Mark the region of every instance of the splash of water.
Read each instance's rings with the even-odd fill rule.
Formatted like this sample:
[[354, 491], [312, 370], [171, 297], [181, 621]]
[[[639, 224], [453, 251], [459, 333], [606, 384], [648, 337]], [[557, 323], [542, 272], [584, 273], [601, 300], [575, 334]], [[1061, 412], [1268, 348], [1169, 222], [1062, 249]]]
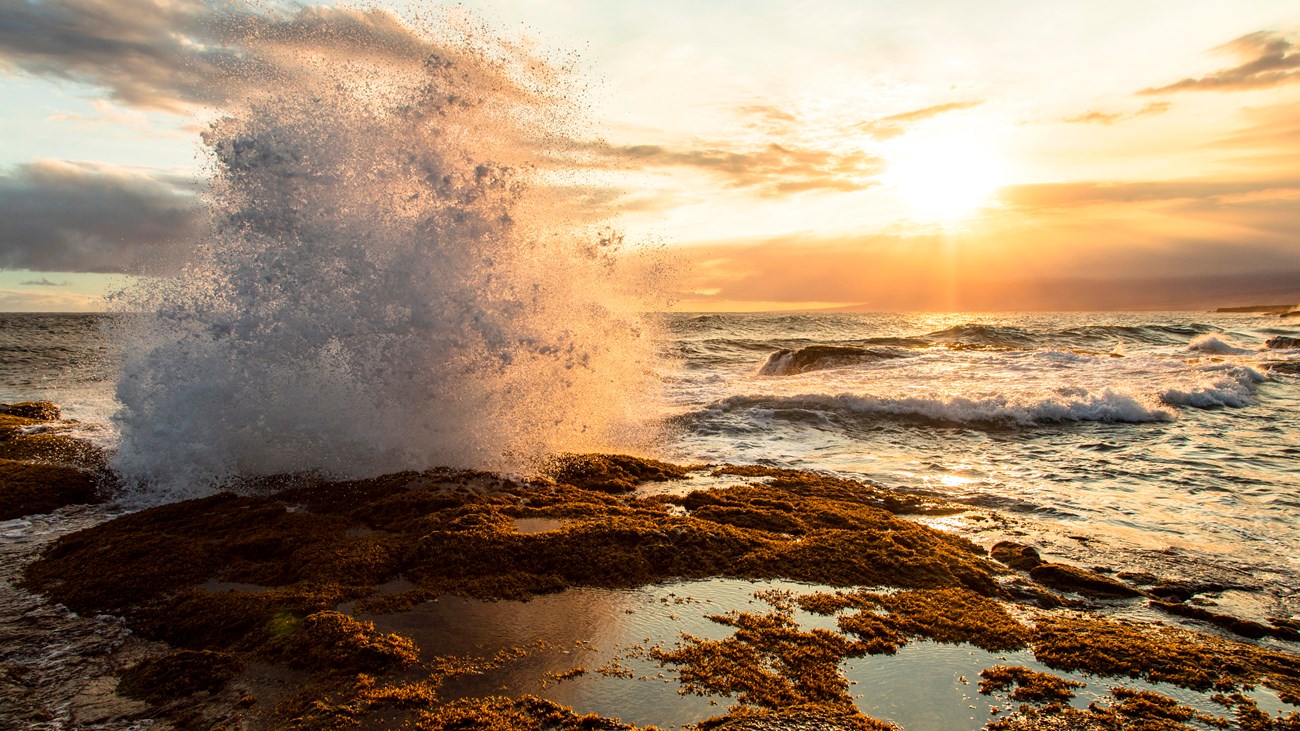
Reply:
[[153, 496], [184, 497], [202, 493], [234, 477], [303, 471], [355, 477], [439, 465], [516, 469], [555, 451], [602, 449], [627, 443], [654, 393], [652, 330], [638, 313], [648, 302], [618, 283], [627, 279], [611, 249], [618, 238], [574, 235], [536, 202], [530, 180], [540, 141], [565, 136], [545, 125], [565, 117], [533, 60], [495, 57], [463, 48], [414, 53], [405, 47], [356, 63], [307, 58], [277, 93], [230, 112], [204, 133], [213, 172], [208, 200], [216, 231], [180, 276], [143, 283], [125, 294], [123, 308], [137, 313], [120, 382], [118, 471]]

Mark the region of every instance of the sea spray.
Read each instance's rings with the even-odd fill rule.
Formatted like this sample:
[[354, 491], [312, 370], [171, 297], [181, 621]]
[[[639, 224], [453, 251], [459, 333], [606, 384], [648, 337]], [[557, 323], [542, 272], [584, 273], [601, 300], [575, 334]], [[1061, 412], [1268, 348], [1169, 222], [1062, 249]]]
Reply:
[[[122, 296], [120, 308], [135, 312], [118, 389], [120, 442], [114, 466], [148, 498], [199, 495], [235, 477], [306, 471], [357, 477], [441, 465], [518, 470], [555, 451], [626, 447], [633, 433], [646, 436], [643, 421], [655, 392], [652, 332], [640, 313], [649, 302], [619, 283], [631, 280], [613, 249], [619, 237], [575, 234], [531, 199], [530, 180], [540, 144], [567, 136], [545, 125], [566, 118], [538, 61], [455, 46], [436, 49], [429, 40], [376, 49], [365, 61], [330, 62], [309, 54], [276, 92], [229, 111], [203, 134], [211, 160], [210, 208], [215, 230], [179, 276], [142, 283]], [[248, 38], [245, 43], [283, 43], [283, 39]]]

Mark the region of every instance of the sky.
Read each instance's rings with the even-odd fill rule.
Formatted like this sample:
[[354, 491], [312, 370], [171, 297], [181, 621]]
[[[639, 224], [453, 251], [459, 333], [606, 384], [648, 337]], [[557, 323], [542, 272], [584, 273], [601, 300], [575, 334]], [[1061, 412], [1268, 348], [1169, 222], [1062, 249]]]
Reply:
[[[1176, 309], [1300, 302], [1300, 7], [1293, 0], [1018, 2], [839, 0], [715, 2], [580, 0], [473, 0], [448, 8], [413, 2], [277, 5], [181, 0], [0, 0], [0, 310], [94, 310], [133, 276], [171, 271], [203, 237], [204, 124], [250, 95], [274, 90], [255, 70], [276, 60], [265, 39], [301, 50], [325, 43], [342, 56], [375, 37], [410, 55], [433, 47], [408, 26], [419, 18], [470, 18], [496, 35], [577, 69], [584, 120], [573, 132], [585, 160], [536, 183], [587, 187], [593, 216], [623, 231], [630, 245], [662, 248], [679, 264], [670, 295], [679, 310], [783, 310], [849, 308], [877, 311]], [[229, 33], [233, 26], [263, 33], [257, 46]], [[237, 69], [225, 61], [238, 52], [247, 63]]]

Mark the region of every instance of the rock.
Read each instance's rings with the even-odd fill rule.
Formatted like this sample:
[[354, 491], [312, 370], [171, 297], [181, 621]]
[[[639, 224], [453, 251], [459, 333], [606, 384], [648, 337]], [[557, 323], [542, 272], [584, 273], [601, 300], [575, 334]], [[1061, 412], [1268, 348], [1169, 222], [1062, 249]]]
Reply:
[[1265, 342], [1265, 346], [1270, 349], [1300, 349], [1300, 338], [1284, 336], [1279, 336], [1270, 339]]
[[688, 470], [678, 466], [654, 460], [623, 455], [571, 455], [558, 458], [548, 472], [555, 481], [584, 489], [612, 493], [624, 493], [634, 491], [640, 482], [685, 479], [690, 476]]
[[1215, 582], [1202, 582], [1171, 580], [1166, 579], [1155, 583], [1148, 588], [1147, 593], [1162, 600], [1176, 602], [1186, 602], [1197, 594], [1222, 592], [1231, 589], [1244, 589], [1249, 587], [1231, 586]]
[[148, 708], [146, 703], [122, 697], [117, 692], [118, 680], [111, 677], [99, 677], [88, 683], [72, 702], [72, 717], [75, 724], [79, 727], [120, 719], [138, 716]]
[[0, 458], [0, 520], [8, 520], [28, 515], [48, 513], [63, 506], [99, 502], [96, 479], [93, 474], [79, 469], [55, 465], [33, 464]]
[[1300, 632], [1284, 626], [1271, 626], [1223, 614], [1212, 612], [1205, 609], [1180, 603], [1153, 600], [1149, 603], [1152, 608], [1171, 614], [1207, 622], [1239, 635], [1254, 639], [1258, 639], [1267, 636], [1273, 636], [1279, 639], [1294, 641], [1300, 640]]
[[1063, 591], [1068, 591], [1088, 596], [1105, 598], [1128, 597], [1139, 597], [1142, 593], [1129, 585], [1102, 575], [1072, 566], [1052, 563], [1042, 563], [1030, 571], [1031, 578], [1049, 587]]
[[64, 434], [43, 432], [30, 434], [19, 434], [0, 442], [0, 459], [45, 463], [96, 471], [103, 471], [107, 469], [107, 458], [103, 450], [91, 442]]
[[15, 416], [40, 421], [55, 421], [61, 419], [61, 412], [59, 407], [50, 402], [40, 401], [33, 402], [23, 402], [12, 404], [0, 404], [0, 414]]
[[990, 557], [1012, 568], [1022, 571], [1030, 571], [1043, 563], [1038, 551], [1032, 547], [1009, 541], [1002, 541], [997, 543], [991, 548]]
[[1001, 582], [1001, 586], [1010, 597], [1018, 601], [1034, 604], [1044, 609], [1055, 609], [1066, 605], [1062, 598], [1040, 586], [1032, 582], [1027, 581], [1022, 577], [1016, 576], [1010, 581]]
[[128, 697], [159, 704], [201, 692], [215, 693], [221, 690], [228, 682], [239, 674], [243, 664], [239, 659], [228, 653], [205, 651], [178, 650], [165, 656], [147, 659], [129, 668], [122, 674], [119, 692]]
[[1117, 577], [1122, 580], [1131, 584], [1149, 586], [1159, 582], [1158, 577], [1148, 572], [1140, 572], [1124, 571], [1118, 573]]

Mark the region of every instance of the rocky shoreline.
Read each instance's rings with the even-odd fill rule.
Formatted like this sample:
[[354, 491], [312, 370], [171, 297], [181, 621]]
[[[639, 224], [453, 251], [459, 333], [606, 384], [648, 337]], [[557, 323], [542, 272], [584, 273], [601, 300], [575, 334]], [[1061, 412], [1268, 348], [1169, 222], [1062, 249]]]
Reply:
[[[102, 650], [116, 659], [103, 665], [98, 722], [180, 729], [410, 728], [415, 729], [629, 729], [635, 726], [529, 694], [458, 695], [447, 691], [457, 680], [518, 662], [535, 650], [521, 644], [484, 655], [432, 655], [414, 639], [376, 623], [452, 597], [504, 603], [597, 588], [624, 589], [719, 577], [800, 583], [808, 591], [759, 591], [753, 608], [726, 607], [709, 617], [719, 632], [631, 648], [626, 655], [658, 666], [681, 691], [728, 702], [699, 729], [889, 729], [859, 709], [842, 668], [852, 658], [892, 655], [911, 642], [962, 643], [994, 652], [1028, 652], [1052, 673], [1011, 665], [986, 667], [979, 691], [1006, 701], [988, 729], [1300, 729], [1300, 713], [1270, 716], [1256, 705], [1255, 689], [1266, 688], [1285, 704], [1300, 705], [1300, 626], [1289, 616], [1260, 622], [1211, 611], [1194, 600], [1229, 586], [1133, 571], [1108, 574], [1045, 559], [1031, 546], [1002, 539], [989, 546], [922, 523], [957, 514], [994, 524], [996, 514], [822, 474], [762, 467], [682, 466], [617, 454], [563, 457], [526, 482], [489, 473], [445, 469], [342, 482], [300, 476], [260, 480], [229, 493], [142, 510], [61, 536], [14, 578], [25, 590], [83, 616], [119, 623], [132, 639]], [[0, 408], [0, 454], [12, 456], [0, 478], [0, 504], [14, 517], [111, 497], [114, 485], [100, 452], [62, 433], [57, 411], [26, 403]], [[1154, 691], [1118, 687], [1103, 701], [1079, 708], [1070, 701], [1083, 679], [1107, 685], [1133, 678], [1209, 694], [1218, 712], [1194, 709]], [[551, 670], [544, 682], [563, 683], [593, 673], [622, 678], [625, 666]], [[1163, 612], [1170, 623], [1124, 619], [1111, 610], [1131, 606]], [[23, 678], [7, 669], [5, 679], [21, 694]], [[806, 627], [801, 617], [826, 617], [826, 626]]]

